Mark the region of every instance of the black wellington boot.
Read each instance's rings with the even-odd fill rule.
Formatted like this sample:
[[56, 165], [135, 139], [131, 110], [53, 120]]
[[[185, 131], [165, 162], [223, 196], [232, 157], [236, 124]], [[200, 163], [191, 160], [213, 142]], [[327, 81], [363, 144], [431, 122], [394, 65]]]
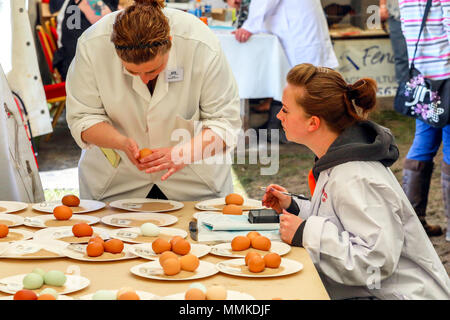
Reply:
[[422, 161], [407, 159], [405, 159], [403, 170], [403, 175], [402, 186], [405, 193], [412, 205], [428, 236], [439, 236], [443, 234], [441, 227], [438, 225], [429, 225], [425, 220], [429, 189], [434, 165], [433, 161]]

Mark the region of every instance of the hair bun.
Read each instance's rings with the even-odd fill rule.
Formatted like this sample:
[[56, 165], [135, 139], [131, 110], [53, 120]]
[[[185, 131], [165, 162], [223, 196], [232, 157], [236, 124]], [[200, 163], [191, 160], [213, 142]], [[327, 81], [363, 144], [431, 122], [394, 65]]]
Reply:
[[364, 110], [369, 110], [373, 109], [376, 105], [376, 101], [377, 85], [375, 80], [369, 78], [365, 78], [359, 80], [352, 84], [347, 86], [347, 91], [348, 89], [347, 95], [350, 100], [354, 100], [356, 106]]
[[165, 4], [164, 0], [134, 0], [136, 5], [153, 6], [157, 7], [164, 8]]

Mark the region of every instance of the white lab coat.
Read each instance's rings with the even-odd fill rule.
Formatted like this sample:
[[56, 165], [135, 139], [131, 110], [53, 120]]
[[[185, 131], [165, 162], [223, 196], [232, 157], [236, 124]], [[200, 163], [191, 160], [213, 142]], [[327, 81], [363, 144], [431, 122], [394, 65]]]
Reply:
[[285, 50], [289, 61], [292, 67], [298, 64], [305, 63], [310, 63], [314, 65], [332, 68], [336, 68], [339, 65], [333, 49], [325, 16], [321, 5], [320, 0], [251, 0], [248, 17], [242, 28], [254, 33], [271, 33], [278, 36]]
[[[129, 74], [122, 65], [110, 37], [117, 12], [110, 13], [83, 33], [78, 42], [76, 55], [69, 69], [66, 83], [67, 97], [67, 120], [74, 139], [83, 150], [79, 165], [80, 196], [86, 199], [101, 199], [107, 201], [124, 198], [145, 197], [155, 183], [170, 200], [197, 200], [223, 196], [233, 191], [230, 163], [218, 164], [191, 164], [171, 176], [168, 180], [161, 182], [160, 178], [167, 170], [152, 174], [147, 174], [137, 169], [122, 151], [117, 151], [121, 157], [120, 165], [114, 169], [98, 147], [86, 144], [80, 137], [83, 131], [100, 122], [108, 122], [124, 135], [134, 139], [140, 148], [157, 148], [174, 146], [182, 141], [171, 137], [175, 129], [186, 128], [192, 137], [207, 126], [223, 139], [229, 149], [234, 147], [241, 124], [240, 113], [240, 103], [237, 86], [217, 38], [201, 21], [192, 15], [173, 9], [164, 9], [169, 20], [173, 41], [166, 70], [159, 75], [153, 96], [139, 77]], [[183, 80], [168, 82], [165, 75], [175, 70]]]
[[302, 200], [296, 200], [300, 210], [299, 217], [306, 219], [302, 238], [303, 246], [307, 250], [319, 272], [331, 297], [336, 299], [374, 296], [380, 299], [450, 299], [450, 282], [449, 277], [435, 250], [404, 192], [390, 169], [385, 167], [379, 162], [352, 161], [334, 167], [320, 173], [311, 202]]

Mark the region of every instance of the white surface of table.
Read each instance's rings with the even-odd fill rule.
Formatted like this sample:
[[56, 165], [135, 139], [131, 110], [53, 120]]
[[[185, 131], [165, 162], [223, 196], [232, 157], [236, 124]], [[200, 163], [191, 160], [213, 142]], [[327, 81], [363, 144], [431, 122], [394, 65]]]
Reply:
[[283, 48], [275, 35], [267, 34], [261, 34], [253, 35], [246, 43], [239, 43], [231, 33], [233, 30], [212, 28], [219, 39], [225, 54], [238, 84], [240, 99], [263, 98], [271, 97], [281, 102], [282, 95], [286, 82], [286, 76], [291, 68]]

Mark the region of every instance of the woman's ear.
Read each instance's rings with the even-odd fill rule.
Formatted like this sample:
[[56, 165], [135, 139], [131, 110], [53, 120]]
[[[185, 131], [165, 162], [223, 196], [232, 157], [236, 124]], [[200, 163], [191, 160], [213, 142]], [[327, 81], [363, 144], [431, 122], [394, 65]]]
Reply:
[[315, 116], [311, 116], [308, 121], [308, 132], [313, 132], [317, 131], [320, 127], [321, 121], [319, 117]]

